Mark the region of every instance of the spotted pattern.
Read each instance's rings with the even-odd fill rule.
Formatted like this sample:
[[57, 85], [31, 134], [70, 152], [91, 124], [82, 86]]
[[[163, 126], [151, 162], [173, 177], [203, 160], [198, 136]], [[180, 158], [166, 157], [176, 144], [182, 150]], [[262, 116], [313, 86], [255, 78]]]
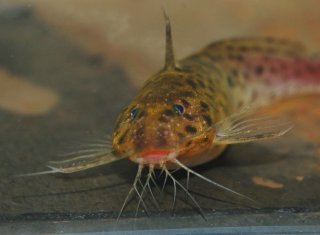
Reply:
[[[308, 58], [305, 48], [298, 43], [268, 37], [256, 39], [236, 39], [212, 43], [202, 50], [180, 61], [179, 68], [168, 71], [163, 70], [156, 74], [147, 81], [138, 95], [119, 116], [113, 136], [113, 145], [116, 152], [121, 153], [131, 151], [137, 154], [144, 150], [165, 149], [176, 149], [182, 147], [181, 159], [188, 165], [188, 159], [193, 158], [207, 149], [214, 149], [219, 154], [224, 146], [214, 147], [210, 144], [214, 138], [214, 133], [208, 134], [203, 134], [203, 130], [214, 125], [237, 110], [263, 97], [263, 92], [282, 82], [293, 81], [309, 82], [313, 81], [319, 84], [320, 70], [320, 61]], [[132, 121], [129, 113], [132, 108], [138, 106], [140, 110]], [[176, 113], [173, 105], [182, 105], [183, 113]]]
[[193, 134], [197, 133], [197, 129], [194, 127], [190, 125], [187, 125], [185, 128], [186, 132]]

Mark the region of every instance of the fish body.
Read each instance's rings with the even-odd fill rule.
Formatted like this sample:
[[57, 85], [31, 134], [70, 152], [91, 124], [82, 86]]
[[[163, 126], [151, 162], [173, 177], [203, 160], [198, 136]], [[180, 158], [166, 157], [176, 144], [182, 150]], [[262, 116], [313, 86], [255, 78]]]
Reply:
[[143, 166], [171, 169], [198, 165], [214, 159], [225, 149], [226, 145], [253, 141], [281, 136], [291, 128], [291, 124], [282, 120], [259, 113], [259, 107], [271, 104], [277, 100], [299, 94], [320, 92], [320, 59], [308, 53], [305, 47], [299, 43], [270, 37], [262, 38], [237, 39], [225, 40], [213, 43], [194, 54], [177, 62], [175, 61], [169, 17], [166, 16], [166, 44], [165, 65], [163, 69], [148, 79], [138, 94], [123, 110], [118, 117], [111, 139], [105, 140], [103, 144], [97, 144], [102, 148], [92, 149], [86, 149], [70, 154], [75, 157], [60, 161], [52, 161], [48, 163], [49, 171], [27, 174], [34, 175], [52, 173], [71, 173], [110, 163], [122, 159], [127, 158]]
[[[113, 136], [113, 147], [120, 155], [129, 153], [129, 158], [137, 163], [159, 165], [167, 164], [168, 168], [174, 168], [166, 156], [176, 152], [175, 157], [187, 166], [194, 166], [210, 160], [218, 156], [228, 144], [245, 142], [277, 136], [286, 132], [289, 126], [270, 119], [249, 124], [254, 117], [256, 109], [280, 99], [301, 93], [319, 91], [320, 77], [320, 60], [309, 55], [304, 47], [298, 43], [269, 37], [267, 38], [235, 39], [222, 41], [211, 44], [198, 52], [169, 67], [165, 68], [147, 80], [137, 96], [120, 115]], [[235, 128], [236, 124], [243, 129]], [[249, 129], [244, 123], [251, 125]]]

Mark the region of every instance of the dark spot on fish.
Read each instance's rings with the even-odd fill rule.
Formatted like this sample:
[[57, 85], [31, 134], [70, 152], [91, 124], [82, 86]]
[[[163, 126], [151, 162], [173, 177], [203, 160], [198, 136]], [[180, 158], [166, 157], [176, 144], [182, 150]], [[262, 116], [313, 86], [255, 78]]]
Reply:
[[258, 46], [253, 46], [252, 49], [253, 51], [258, 52], [262, 51], [262, 48]]
[[244, 46], [240, 46], [242, 47], [239, 47], [239, 50], [242, 52], [247, 52], [248, 51], [248, 47]]
[[256, 75], [260, 76], [261, 75], [262, 75], [264, 70], [263, 66], [259, 65], [255, 67], [255, 71]]
[[192, 141], [188, 141], [186, 145], [186, 147], [190, 146], [192, 143]]
[[274, 43], [276, 41], [275, 38], [271, 37], [266, 37], [266, 42], [270, 43]]
[[206, 111], [210, 110], [209, 109], [209, 105], [206, 103], [202, 101], [200, 101], [201, 108]]
[[190, 125], [187, 125], [185, 128], [186, 132], [193, 134], [197, 133], [197, 129], [194, 127]]
[[181, 101], [185, 108], [187, 108], [191, 105], [190, 104], [187, 100], [183, 99], [181, 99]]
[[197, 84], [192, 80], [191, 79], [187, 79], [186, 82], [186, 83], [192, 87], [194, 89], [198, 88], [197, 87]]
[[237, 60], [240, 62], [242, 62], [244, 59], [243, 55], [239, 54], [240, 55], [236, 55], [235, 58]]
[[212, 121], [211, 117], [207, 115], [204, 115], [202, 116], [207, 125], [210, 126], [212, 125]]
[[228, 45], [226, 46], [227, 50], [230, 50], [231, 51], [235, 49], [233, 45]]
[[176, 81], [171, 81], [172, 84], [179, 87], [184, 86], [184, 84], [180, 82]]
[[180, 95], [181, 93], [181, 96], [186, 97], [190, 97], [191, 98], [195, 97], [195, 96], [194, 92], [190, 91], [181, 91]]
[[199, 79], [198, 81], [198, 85], [199, 84], [201, 88], [205, 88], [206, 87], [203, 81]]
[[192, 121], [194, 120], [194, 117], [190, 114], [186, 113], [182, 116], [185, 117], [187, 120]]

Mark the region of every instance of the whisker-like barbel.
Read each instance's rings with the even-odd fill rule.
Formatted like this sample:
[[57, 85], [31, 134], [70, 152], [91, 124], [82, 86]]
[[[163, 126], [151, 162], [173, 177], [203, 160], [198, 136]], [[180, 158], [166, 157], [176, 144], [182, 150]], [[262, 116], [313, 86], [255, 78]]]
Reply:
[[136, 216], [137, 216], [140, 205], [140, 203], [143, 203], [144, 205], [143, 199], [144, 193], [145, 193], [147, 188], [149, 185], [150, 180], [152, 176], [153, 170], [154, 172], [154, 167], [153, 165], [149, 165], [149, 171], [147, 175], [147, 178], [144, 184], [143, 186], [142, 184], [142, 189], [140, 194], [139, 199], [136, 210]]
[[246, 196], [235, 191], [220, 184], [209, 179], [198, 173], [187, 167], [179, 161], [176, 159], [175, 159], [172, 161], [178, 165], [178, 166], [182, 168], [188, 172], [189, 172], [203, 180], [219, 188], [232, 193], [236, 195], [249, 200], [256, 203], [256, 201]]
[[[204, 217], [202, 218], [206, 218], [204, 213], [202, 209], [198, 203], [195, 199], [182, 184], [178, 182], [166, 168], [165, 169], [166, 174], [171, 178], [171, 179], [174, 183], [174, 185], [176, 184], [187, 194], [194, 204], [199, 210], [201, 214]], [[174, 201], [175, 199], [177, 197], [174, 197]], [[175, 205], [175, 200], [174, 203]]]
[[119, 217], [120, 218], [123, 211], [131, 195], [134, 190], [137, 191], [136, 187], [137, 183], [140, 179], [142, 171], [144, 166], [143, 165], [139, 165], [138, 168], [137, 173], [134, 180], [133, 184], [126, 197], [119, 212], [117, 219], [117, 221], [119, 221]]

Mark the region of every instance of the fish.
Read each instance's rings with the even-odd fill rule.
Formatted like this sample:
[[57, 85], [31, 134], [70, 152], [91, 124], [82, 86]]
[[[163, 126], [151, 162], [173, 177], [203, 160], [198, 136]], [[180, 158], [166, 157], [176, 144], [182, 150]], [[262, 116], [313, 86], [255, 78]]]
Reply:
[[[71, 173], [81, 171], [98, 166], [109, 164], [122, 159], [128, 159], [138, 164], [137, 173], [132, 186], [124, 201], [119, 214], [119, 218], [133, 193], [137, 194], [139, 198], [137, 210], [141, 204], [147, 210], [143, 199], [148, 191], [156, 203], [149, 183], [154, 181], [155, 169], [160, 169], [166, 176], [164, 186], [167, 178], [173, 181], [175, 202], [177, 186], [181, 188], [189, 197], [203, 215], [203, 211], [186, 186], [182, 185], [172, 174], [172, 170], [181, 169], [187, 171], [188, 183], [190, 175], [194, 175], [215, 186], [248, 200], [255, 201], [242, 194], [224, 186], [194, 171], [192, 167], [206, 163], [216, 158], [230, 145], [251, 142], [279, 137], [288, 132], [294, 126], [290, 121], [261, 112], [261, 107], [270, 105], [281, 99], [308, 93], [320, 93], [320, 59], [308, 52], [302, 44], [288, 40], [269, 37], [228, 39], [212, 43], [195, 53], [176, 62], [173, 44], [170, 19], [165, 12], [166, 34], [166, 43], [165, 64], [163, 68], [148, 79], [137, 95], [122, 111], [118, 116], [112, 136], [89, 148], [72, 153], [73, 157], [60, 161], [50, 161], [47, 165], [51, 170], [24, 175], [34, 175], [58, 173]], [[141, 182], [142, 172], [146, 167], [148, 170], [145, 182]]]

